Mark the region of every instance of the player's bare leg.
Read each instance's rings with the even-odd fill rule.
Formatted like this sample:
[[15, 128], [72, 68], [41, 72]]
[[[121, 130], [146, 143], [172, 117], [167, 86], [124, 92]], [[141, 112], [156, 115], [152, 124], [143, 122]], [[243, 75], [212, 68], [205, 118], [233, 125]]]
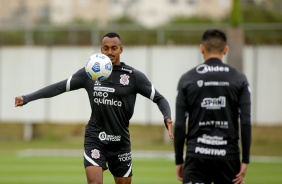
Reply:
[[114, 177], [115, 181], [116, 184], [131, 184], [131, 177]]
[[89, 166], [85, 168], [86, 176], [87, 176], [87, 180], [88, 184], [103, 184], [103, 171], [102, 167], [94, 166]]

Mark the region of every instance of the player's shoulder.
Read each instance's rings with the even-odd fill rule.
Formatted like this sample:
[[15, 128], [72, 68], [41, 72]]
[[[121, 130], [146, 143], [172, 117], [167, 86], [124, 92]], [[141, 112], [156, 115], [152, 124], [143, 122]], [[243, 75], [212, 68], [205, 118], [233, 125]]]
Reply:
[[243, 72], [236, 68], [228, 64], [224, 63], [225, 66], [229, 68], [229, 72], [228, 72], [230, 76], [237, 79], [246, 80], [246, 76]]
[[120, 69], [124, 72], [127, 72], [131, 79], [134, 79], [136, 82], [136, 84], [140, 84], [139, 85], [150, 82], [147, 76], [141, 71], [131, 66], [124, 64], [126, 63], [121, 63], [122, 68]]
[[87, 75], [84, 67], [83, 67], [79, 69], [75, 72], [75, 75]]
[[187, 71], [181, 75], [178, 81], [178, 85], [181, 86], [185, 86], [193, 81], [195, 76], [195, 70], [193, 69], [191, 69]]
[[143, 75], [145, 74], [141, 71], [131, 66], [126, 64], [123, 62], [121, 64], [121, 70], [128, 73], [138, 75]]
[[188, 77], [189, 78], [190, 78], [196, 75], [198, 75], [197, 68], [197, 67], [201, 65], [198, 65], [194, 67], [183, 73], [181, 77], [183, 80], [183, 77], [186, 81]]
[[79, 69], [72, 75], [72, 78], [80, 79], [81, 80], [90, 79], [87, 75], [84, 67], [83, 67]]
[[83, 73], [87, 73], [85, 71], [85, 67], [83, 67], [77, 70], [79, 71], [76, 72]]

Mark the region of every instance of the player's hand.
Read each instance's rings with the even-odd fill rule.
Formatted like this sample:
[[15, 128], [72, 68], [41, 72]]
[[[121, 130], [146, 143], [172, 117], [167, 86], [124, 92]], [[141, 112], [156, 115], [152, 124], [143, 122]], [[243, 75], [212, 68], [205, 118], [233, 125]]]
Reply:
[[17, 96], [19, 97], [15, 97], [15, 107], [22, 106], [23, 106], [24, 103], [23, 98], [22, 96]]
[[233, 179], [233, 183], [236, 184], [244, 184], [244, 178], [247, 170], [248, 164], [244, 163], [241, 163], [241, 165], [240, 172], [237, 174], [235, 179]]
[[174, 138], [172, 126], [172, 120], [170, 119], [166, 119], [166, 124], [168, 129], [168, 133], [171, 140], [172, 139]]
[[178, 164], [180, 165], [176, 165], [176, 175], [178, 180], [181, 181], [183, 180], [183, 176], [184, 164]]

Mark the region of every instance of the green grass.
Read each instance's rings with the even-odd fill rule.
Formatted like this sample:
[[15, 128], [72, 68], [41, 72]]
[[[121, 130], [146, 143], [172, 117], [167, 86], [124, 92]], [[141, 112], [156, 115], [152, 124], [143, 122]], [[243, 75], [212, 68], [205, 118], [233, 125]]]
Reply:
[[14, 154], [15, 155], [1, 155], [0, 162], [1, 162], [0, 171], [0, 183], [11, 184], [35, 184], [68, 183], [85, 183], [84, 172], [81, 158], [63, 157], [20, 157]]
[[269, 184], [281, 184], [282, 182], [282, 163], [281, 161], [279, 162], [273, 162], [271, 163], [267, 162], [261, 163], [263, 162], [255, 162], [250, 164], [248, 170], [246, 178], [246, 183], [249, 184], [264, 184], [268, 183]]
[[[51, 184], [55, 183], [66, 184], [77, 184], [86, 183], [82, 156], [65, 157], [53, 156], [19, 156], [19, 151], [25, 149], [78, 149], [83, 150], [83, 143], [84, 125], [54, 125], [50, 124], [39, 125], [35, 125], [34, 140], [27, 142], [22, 140], [22, 126], [15, 124], [0, 124], [0, 184]], [[176, 180], [174, 160], [166, 159], [147, 159], [133, 158], [133, 184], [181, 184]], [[282, 126], [269, 127], [265, 126], [253, 126], [252, 147], [251, 154], [258, 156], [282, 156]], [[163, 127], [155, 126], [131, 126], [132, 150], [162, 150], [173, 151], [173, 142], [163, 143]], [[251, 163], [247, 172], [246, 181], [247, 184], [262, 184], [266, 183], [275, 184], [282, 184], [282, 161], [262, 162], [257, 161], [251, 157]], [[104, 171], [104, 184], [114, 184], [113, 178], [109, 171]]]
[[[0, 183], [7, 184], [51, 184], [55, 183], [66, 184], [77, 184], [86, 183], [86, 179], [83, 166], [83, 157], [70, 157], [52, 156], [54, 157], [36, 156], [31, 157], [25, 156], [20, 156], [15, 152], [10, 154], [4, 153], [0, 153]], [[177, 184], [181, 184], [176, 180], [174, 161], [169, 159], [145, 159], [137, 158], [133, 160], [133, 184]], [[246, 183], [251, 184], [266, 184], [264, 183], [278, 184], [282, 184], [282, 162], [276, 162], [272, 163], [268, 162], [253, 162], [249, 167], [246, 179]], [[109, 171], [104, 171], [104, 184], [114, 184], [113, 177], [112, 177]]]
[[[33, 126], [34, 130], [33, 135], [33, 140], [29, 142], [23, 141], [23, 125], [20, 123], [0, 123], [0, 147], [4, 147], [4, 150], [9, 150], [33, 148], [62, 148], [79, 149], [83, 148], [83, 141], [85, 124], [63, 124], [41, 123], [35, 123]], [[251, 153], [252, 155], [273, 156], [282, 156], [282, 122], [281, 125], [273, 126], [261, 126], [253, 125], [252, 132], [252, 142]], [[133, 150], [166, 150], [173, 151], [173, 141], [169, 141], [168, 143], [164, 143], [164, 125], [144, 125], [146, 126], [132, 124], [130, 127], [130, 131]]]

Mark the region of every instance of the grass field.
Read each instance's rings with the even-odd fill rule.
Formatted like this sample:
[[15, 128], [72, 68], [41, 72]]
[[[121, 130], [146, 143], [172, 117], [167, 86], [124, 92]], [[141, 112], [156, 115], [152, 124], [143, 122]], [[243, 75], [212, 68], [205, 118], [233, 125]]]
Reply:
[[[10, 154], [4, 153], [6, 154], [0, 154], [0, 184], [52, 184], [56, 183], [65, 184], [79, 184], [86, 183], [86, 179], [83, 166], [83, 161], [82, 157], [76, 156], [21, 156], [16, 153]], [[152, 159], [148, 158], [146, 159], [138, 158], [133, 160], [133, 184], [181, 184], [176, 179], [174, 161], [171, 159], [162, 159], [158, 158]], [[282, 160], [278, 161], [272, 162], [253, 162], [250, 166], [246, 178], [246, 184], [263, 184], [267, 183], [272, 184], [282, 184]], [[113, 184], [114, 182], [112, 177], [109, 171], [104, 171], [104, 184]]]
[[[69, 150], [69, 154], [73, 150], [83, 150], [83, 133], [81, 126], [70, 127], [62, 126], [47, 126], [39, 127], [35, 126], [36, 131], [35, 138], [30, 142], [21, 140], [21, 132], [16, 125], [8, 126], [5, 125], [0, 128], [0, 184], [52, 184], [56, 183], [65, 184], [81, 184], [86, 183], [82, 156], [78, 155], [69, 156], [70, 154], [52, 156], [48, 153], [44, 155], [33, 154], [29, 155], [18, 154], [23, 150], [32, 149], [60, 149]], [[252, 154], [251, 161], [246, 178], [246, 184], [282, 184], [282, 133], [282, 126], [277, 127], [253, 127], [253, 133]], [[138, 158], [133, 159], [133, 184], [181, 184], [176, 180], [174, 160], [166, 158]], [[135, 127], [131, 129], [132, 141], [132, 150], [148, 150], [173, 151], [173, 142], [163, 143], [163, 130], [158, 127], [150, 126], [143, 127]], [[114, 184], [113, 179], [109, 171], [105, 171], [104, 176], [104, 184]], [[278, 159], [259, 159], [254, 156], [270, 156]], [[63, 133], [64, 137], [60, 137]]]

